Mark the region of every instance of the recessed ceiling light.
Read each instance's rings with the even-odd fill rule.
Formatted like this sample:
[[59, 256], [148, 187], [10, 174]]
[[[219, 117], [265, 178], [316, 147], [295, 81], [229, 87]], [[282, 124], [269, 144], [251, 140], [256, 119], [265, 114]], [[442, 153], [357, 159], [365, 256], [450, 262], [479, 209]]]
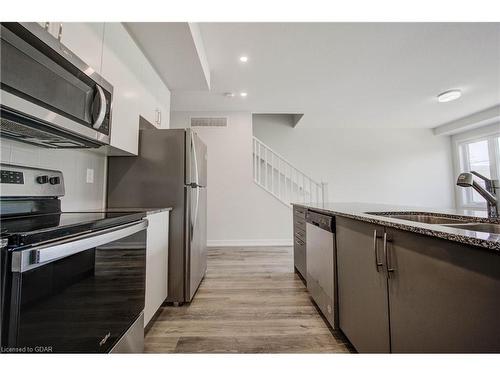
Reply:
[[245, 92], [241, 92], [240, 95], [242, 97], [246, 97], [247, 95], [247, 93]]
[[227, 92], [223, 94], [225, 95], [223, 96], [229, 97], [233, 97], [236, 95], [232, 92]]
[[457, 89], [451, 89], [453, 90], [449, 90], [442, 93], [437, 96], [438, 102], [444, 103], [445, 102], [449, 102], [457, 99], [461, 97], [462, 93], [461, 94], [461, 90]]
[[245, 63], [248, 61], [248, 57], [246, 56], [242, 56], [238, 59], [242, 62]]

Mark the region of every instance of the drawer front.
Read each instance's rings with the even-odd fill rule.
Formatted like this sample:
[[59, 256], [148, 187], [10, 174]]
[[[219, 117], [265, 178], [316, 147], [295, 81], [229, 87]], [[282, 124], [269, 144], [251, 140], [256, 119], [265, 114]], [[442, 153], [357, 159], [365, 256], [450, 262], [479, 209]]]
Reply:
[[297, 228], [301, 229], [305, 231], [306, 223], [306, 222], [305, 218], [300, 218], [302, 217], [295, 216], [294, 219], [294, 224], [295, 228]]
[[305, 241], [297, 237], [295, 237], [294, 240], [294, 246], [306, 247], [305, 246]]
[[306, 209], [302, 207], [294, 207], [294, 216], [296, 216], [305, 219], [306, 215]]
[[307, 270], [306, 261], [306, 247], [305, 242], [298, 238], [294, 238], [294, 265], [297, 271], [299, 272], [303, 279], [305, 281], [307, 274], [306, 275]]
[[306, 232], [304, 231], [300, 228], [296, 227], [294, 231], [294, 237], [298, 239], [303, 241], [304, 243], [306, 240]]

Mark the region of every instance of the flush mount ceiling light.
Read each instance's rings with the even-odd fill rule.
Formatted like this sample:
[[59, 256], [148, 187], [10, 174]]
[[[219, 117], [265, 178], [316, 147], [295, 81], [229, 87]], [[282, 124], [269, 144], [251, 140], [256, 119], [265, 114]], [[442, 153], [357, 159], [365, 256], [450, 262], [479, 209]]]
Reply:
[[240, 62], [246, 63], [248, 61], [248, 57], [246, 56], [242, 56], [239, 58]]
[[448, 90], [438, 95], [437, 98], [439, 103], [449, 102], [457, 99], [461, 97], [462, 94], [460, 89], [453, 89], [452, 90]]
[[247, 93], [245, 92], [241, 92], [240, 95], [242, 97], [246, 97], [247, 95]]

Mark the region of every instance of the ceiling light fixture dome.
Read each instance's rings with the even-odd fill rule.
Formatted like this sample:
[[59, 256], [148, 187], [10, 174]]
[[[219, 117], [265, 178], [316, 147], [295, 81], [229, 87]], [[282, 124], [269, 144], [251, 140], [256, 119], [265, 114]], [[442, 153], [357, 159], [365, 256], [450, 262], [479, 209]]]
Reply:
[[457, 89], [451, 89], [439, 94], [437, 97], [438, 102], [443, 103], [445, 102], [449, 102], [457, 99], [461, 97], [462, 93], [461, 90]]
[[242, 97], [246, 97], [248, 94], [245, 92], [241, 92], [240, 95]]
[[248, 61], [248, 57], [246, 56], [242, 56], [239, 58], [240, 62], [246, 63]]

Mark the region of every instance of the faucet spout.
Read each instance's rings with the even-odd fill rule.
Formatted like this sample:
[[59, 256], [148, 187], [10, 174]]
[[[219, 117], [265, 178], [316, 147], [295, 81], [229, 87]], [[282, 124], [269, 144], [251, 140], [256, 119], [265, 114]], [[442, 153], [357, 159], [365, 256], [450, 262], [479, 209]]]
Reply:
[[[474, 171], [469, 172], [471, 173], [461, 173], [458, 177], [457, 181], [457, 185], [461, 187], [471, 187], [475, 190], [485, 199], [487, 203], [488, 215], [491, 218], [498, 218], [500, 209], [500, 184], [498, 180], [491, 180], [484, 176]], [[473, 175], [478, 177], [485, 181], [485, 188], [484, 188], [474, 180]]]
[[497, 200], [495, 196], [491, 193], [485, 189], [475, 181], [473, 181], [473, 183], [472, 187], [489, 203], [495, 205], [497, 202]]

